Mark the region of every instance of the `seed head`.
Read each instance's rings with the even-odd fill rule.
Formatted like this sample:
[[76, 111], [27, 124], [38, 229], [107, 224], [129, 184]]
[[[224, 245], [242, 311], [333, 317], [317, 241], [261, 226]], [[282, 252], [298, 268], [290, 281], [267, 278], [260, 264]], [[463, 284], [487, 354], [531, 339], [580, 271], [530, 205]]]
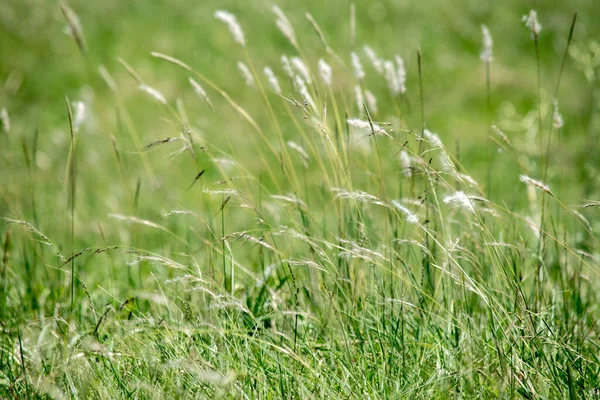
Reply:
[[536, 180], [533, 179], [526, 175], [520, 175], [519, 179], [522, 182], [546, 193], [554, 197], [554, 195], [546, 184], [540, 181]]
[[240, 62], [238, 62], [238, 67], [247, 85], [253, 88], [255, 87], [255, 81], [253, 76], [250, 70], [244, 63]]
[[279, 94], [281, 93], [281, 88], [279, 84], [278, 80], [271, 68], [267, 67], [264, 68], [264, 73], [267, 78], [269, 85], [273, 91], [274, 91]]
[[532, 34], [532, 37], [537, 37], [541, 31], [542, 27], [538, 20], [536, 11], [532, 9], [529, 13], [528, 15], [523, 15], [522, 20], [525, 24], [527, 28], [529, 28]]
[[493, 54], [492, 50], [493, 46], [493, 41], [489, 30], [486, 25], [482, 25], [481, 28], [482, 29], [483, 45], [482, 51], [480, 57], [483, 62], [488, 64], [492, 62], [493, 58]]
[[290, 22], [281, 9], [275, 4], [272, 8], [273, 12], [277, 18], [276, 23], [277, 26], [282, 33], [290, 42], [293, 46], [297, 48], [298, 46], [295, 33], [293, 28]]
[[356, 53], [352, 52], [351, 55], [351, 60], [354, 73], [355, 76], [358, 81], [362, 81], [365, 77], [365, 73], [361, 62], [359, 57]]
[[245, 37], [240, 25], [237, 21], [236, 17], [232, 13], [223, 10], [219, 10], [214, 13], [215, 18], [220, 20], [227, 24], [230, 31], [235, 41], [239, 43], [243, 47], [245, 47]]
[[373, 67], [379, 75], [383, 74], [383, 69], [382, 60], [380, 60], [377, 56], [375, 52], [372, 48], [368, 46], [364, 46], [364, 51], [365, 53], [369, 59]]
[[332, 83], [332, 70], [328, 63], [321, 59], [320, 59], [318, 63], [319, 72], [321, 79], [325, 84], [326, 86], [330, 87]]

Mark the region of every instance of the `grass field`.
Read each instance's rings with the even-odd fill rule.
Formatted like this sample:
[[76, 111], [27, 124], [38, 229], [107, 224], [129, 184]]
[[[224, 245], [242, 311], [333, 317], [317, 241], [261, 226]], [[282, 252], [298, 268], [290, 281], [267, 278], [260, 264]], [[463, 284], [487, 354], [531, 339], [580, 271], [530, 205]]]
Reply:
[[319, 0], [270, 2], [258, 1], [93, 1], [9, 0], [0, 2], [0, 396], [4, 398], [262, 398], [539, 398], [600, 399], [600, 217], [600, 9], [594, 0], [552, 1], [345, 1]]

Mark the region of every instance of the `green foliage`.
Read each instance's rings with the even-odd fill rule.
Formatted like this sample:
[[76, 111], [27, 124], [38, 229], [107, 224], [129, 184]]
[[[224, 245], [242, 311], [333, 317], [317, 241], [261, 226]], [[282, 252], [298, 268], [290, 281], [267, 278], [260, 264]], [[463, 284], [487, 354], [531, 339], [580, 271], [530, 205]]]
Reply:
[[[9, 0], [0, 4], [0, 130], [0, 286], [0, 398], [596, 398], [600, 397], [598, 248], [600, 93], [599, 81], [598, 8], [591, 0], [535, 4], [543, 30], [533, 35], [519, 18], [530, 11], [515, 0], [499, 3], [462, 0], [458, 2], [327, 1], [281, 2], [286, 18], [262, 2], [218, 1], [123, 2], [118, 0], [55, 2]], [[220, 9], [234, 13], [246, 38], [244, 47], [213, 14]], [[480, 59], [483, 23], [493, 37], [493, 62], [486, 64]], [[397, 54], [406, 67], [406, 93], [395, 93], [389, 76], [402, 80]], [[332, 67], [331, 87], [320, 77], [320, 59]], [[262, 71], [271, 67], [282, 90], [278, 94]], [[352, 51], [360, 58], [366, 78], [353, 71]], [[363, 46], [371, 46], [382, 64], [370, 62]], [[282, 54], [291, 61], [294, 76], [286, 75]], [[276, 26], [292, 24], [292, 41]], [[244, 63], [251, 77], [241, 77], [239, 63]]]

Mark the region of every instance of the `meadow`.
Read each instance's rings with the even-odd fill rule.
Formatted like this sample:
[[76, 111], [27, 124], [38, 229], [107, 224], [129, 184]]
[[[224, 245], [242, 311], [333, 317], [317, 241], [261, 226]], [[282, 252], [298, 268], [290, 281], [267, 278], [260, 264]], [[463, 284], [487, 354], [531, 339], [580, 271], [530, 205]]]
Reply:
[[0, 398], [78, 399], [297, 398], [338, 399], [455, 398], [600, 399], [600, 217], [600, 9], [595, 0], [543, 1], [309, 1], [98, 1], [7, 0], [0, 5]]

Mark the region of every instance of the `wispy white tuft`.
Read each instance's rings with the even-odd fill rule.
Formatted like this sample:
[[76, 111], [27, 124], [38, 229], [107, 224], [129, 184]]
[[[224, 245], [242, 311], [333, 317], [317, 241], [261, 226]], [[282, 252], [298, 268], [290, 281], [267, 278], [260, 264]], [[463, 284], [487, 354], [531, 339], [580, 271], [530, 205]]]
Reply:
[[483, 62], [488, 64], [492, 62], [493, 58], [493, 41], [489, 30], [486, 25], [481, 25], [482, 35], [482, 41], [483, 45], [482, 50], [480, 57]]
[[385, 61], [383, 64], [385, 78], [389, 89], [391, 93], [395, 96], [401, 93], [401, 88], [398, 80], [398, 76], [393, 61]]
[[375, 196], [366, 192], [362, 191], [348, 191], [344, 189], [340, 188], [331, 188], [332, 192], [336, 193], [335, 198], [350, 199], [365, 202], [382, 206], [390, 208], [388, 207], [390, 206], [386, 204]]
[[86, 114], [86, 110], [85, 103], [81, 102], [82, 101], [77, 101], [72, 104], [74, 109], [73, 126], [75, 132], [78, 132], [82, 124], [85, 119]]
[[215, 12], [214, 16], [228, 25], [230, 31], [235, 41], [245, 47], [245, 37], [243, 32], [235, 16], [231, 13], [223, 10], [219, 10]]
[[425, 129], [423, 133], [424, 136], [430, 144], [434, 147], [438, 147], [443, 149], [443, 144], [441, 140], [438, 135], [426, 129]]
[[5, 133], [9, 133], [11, 125], [10, 124], [10, 120], [9, 115], [6, 109], [2, 108], [0, 111], [0, 120], [2, 123], [3, 129]]
[[407, 222], [417, 224], [418, 222], [418, 217], [411, 211], [406, 207], [396, 200], [392, 200], [392, 204], [399, 210], [404, 213], [407, 217]]
[[292, 67], [296, 70], [298, 74], [300, 74], [306, 83], [310, 85], [312, 81], [309, 70], [305, 63], [298, 57], [292, 57], [291, 59], [291, 63]]
[[163, 94], [159, 91], [151, 87], [144, 84], [139, 85], [139, 89], [143, 91], [159, 102], [165, 105], [167, 104], [167, 101]]
[[277, 16], [276, 25], [282, 33], [290, 42], [294, 47], [299, 47], [297, 42], [295, 33], [293, 28], [290, 22], [281, 9], [275, 4], [272, 8], [273, 13]]
[[322, 80], [325, 84], [325, 85], [329, 87], [332, 83], [332, 69], [327, 62], [326, 62], [322, 59], [320, 59], [318, 63], [319, 73]]
[[267, 78], [270, 88], [274, 91], [279, 94], [281, 93], [281, 88], [278, 80], [271, 68], [267, 67], [264, 68], [264, 73]]
[[350, 127], [360, 130], [364, 131], [368, 131], [370, 133], [381, 133], [389, 136], [385, 130], [375, 123], [371, 123], [368, 121], [363, 120], [354, 118], [355, 119], [348, 119], [347, 122]]
[[240, 62], [238, 62], [238, 67], [247, 85], [253, 88], [255, 87], [255, 81], [253, 76], [250, 70], [244, 63]]
[[493, 130], [501, 139], [509, 148], [512, 148], [512, 145], [510, 141], [506, 135], [495, 125], [491, 125]]
[[305, 166], [306, 167], [308, 167], [308, 164], [310, 160], [310, 157], [306, 150], [301, 146], [295, 142], [291, 141], [287, 142], [288, 147], [289, 147], [294, 150], [300, 155]]
[[296, 75], [295, 78], [296, 89], [302, 98], [305, 103], [317, 114], [318, 110], [314, 101], [308, 90], [304, 80], [300, 75]]
[[285, 73], [289, 78], [293, 79], [294, 75], [290, 62], [287, 56], [283, 55], [281, 57], [281, 61], [283, 69]]
[[412, 171], [411, 160], [410, 156], [406, 150], [402, 150], [399, 155], [400, 163], [402, 167], [402, 171], [406, 177], [411, 177], [412, 175]]
[[520, 175], [519, 180], [520, 178], [520, 181], [535, 188], [547, 193], [548, 194], [554, 197], [554, 196], [549, 187], [544, 183], [540, 181], [536, 180], [533, 179], [526, 175]]
[[559, 110], [558, 100], [556, 99], [554, 100], [553, 117], [553, 127], [556, 129], [561, 129], [564, 124], [564, 122]]
[[525, 24], [527, 28], [531, 31], [532, 35], [532, 37], [537, 37], [541, 31], [542, 27], [538, 20], [537, 16], [537, 12], [534, 10], [530, 10], [529, 14], [522, 17], [522, 20]]
[[368, 46], [364, 46], [364, 50], [371, 63], [373, 67], [377, 72], [379, 75], [383, 74], [383, 67], [382, 60], [380, 60], [377, 56], [375, 52], [372, 48]]
[[364, 94], [365, 99], [370, 112], [373, 113], [378, 113], [377, 99], [376, 98], [373, 93], [368, 90], [366, 90]]
[[353, 71], [355, 76], [358, 81], [362, 81], [365, 77], [365, 73], [361, 62], [359, 57], [356, 53], [352, 52], [351, 55], [351, 59]]
[[363, 93], [361, 88], [360, 85], [355, 85], [354, 88], [355, 100], [358, 111], [360, 115], [364, 115], [364, 105], [363, 107], [364, 100]]
[[189, 78], [189, 82], [193, 89], [195, 93], [205, 101], [212, 110], [212, 103], [206, 92], [200, 84], [192, 78]]
[[404, 94], [406, 91], [406, 72], [403, 59], [399, 56], [397, 55], [395, 58], [397, 70], [397, 77], [399, 89], [399, 93]]
[[464, 208], [465, 209], [472, 213], [475, 213], [475, 210], [470, 198], [462, 191], [458, 191], [453, 194], [446, 196], [443, 198], [444, 203]]

